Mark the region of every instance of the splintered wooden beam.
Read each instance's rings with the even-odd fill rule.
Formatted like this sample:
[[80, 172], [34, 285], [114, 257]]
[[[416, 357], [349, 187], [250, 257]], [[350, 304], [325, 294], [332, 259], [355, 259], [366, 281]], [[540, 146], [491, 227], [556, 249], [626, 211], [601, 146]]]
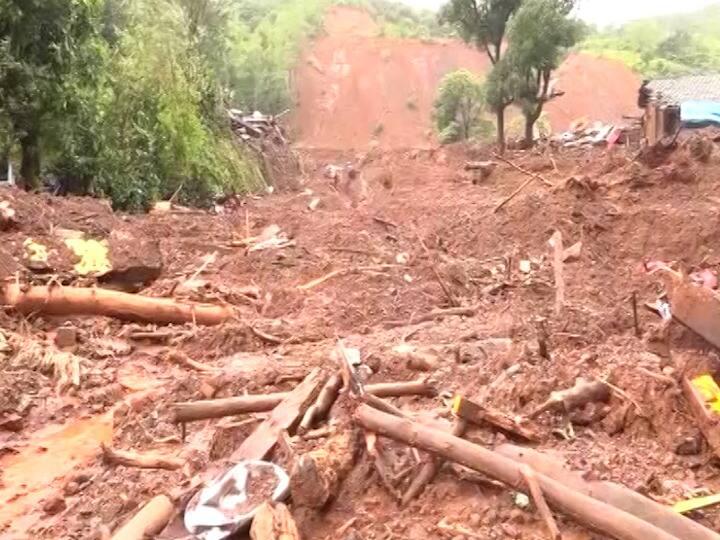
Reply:
[[229, 461], [234, 463], [245, 460], [265, 460], [275, 446], [281, 433], [286, 430], [291, 430], [301, 419], [310, 405], [314, 402], [327, 378], [320, 369], [316, 368], [278, 405], [274, 408], [269, 417], [263, 422], [245, 439], [241, 445], [231, 456]]

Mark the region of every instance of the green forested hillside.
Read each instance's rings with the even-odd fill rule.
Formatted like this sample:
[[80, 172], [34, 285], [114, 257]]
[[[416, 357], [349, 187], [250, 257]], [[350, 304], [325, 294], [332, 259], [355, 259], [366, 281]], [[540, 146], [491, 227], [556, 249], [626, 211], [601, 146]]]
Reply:
[[621, 59], [636, 71], [649, 78], [712, 71], [720, 71], [720, 5], [709, 7], [694, 13], [644, 19], [629, 23], [621, 27], [600, 31], [595, 30], [581, 47], [584, 51], [603, 56]]
[[26, 188], [40, 188], [42, 178], [52, 174], [77, 189], [111, 197], [119, 208], [138, 209], [146, 207], [154, 200], [178, 192], [182, 201], [203, 203], [224, 192], [252, 189], [263, 182], [255, 158], [234, 141], [225, 111], [227, 107], [278, 113], [291, 104], [290, 72], [304, 37], [318, 29], [329, 0], [0, 0], [0, 168], [5, 168], [9, 157]]

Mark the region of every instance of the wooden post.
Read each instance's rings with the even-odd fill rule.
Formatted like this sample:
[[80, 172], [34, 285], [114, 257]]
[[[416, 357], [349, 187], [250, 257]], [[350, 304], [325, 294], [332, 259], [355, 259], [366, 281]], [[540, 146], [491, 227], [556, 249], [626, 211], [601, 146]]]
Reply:
[[[367, 406], [361, 406], [356, 412], [356, 420], [364, 428], [462, 464], [520, 490], [526, 487], [518, 463], [487, 449], [451, 435], [407, 419], [394, 417]], [[556, 508], [572, 516], [580, 523], [592, 529], [620, 540], [679, 540], [678, 538], [632, 515], [573, 490], [549, 477], [537, 475], [538, 482], [548, 501]]]

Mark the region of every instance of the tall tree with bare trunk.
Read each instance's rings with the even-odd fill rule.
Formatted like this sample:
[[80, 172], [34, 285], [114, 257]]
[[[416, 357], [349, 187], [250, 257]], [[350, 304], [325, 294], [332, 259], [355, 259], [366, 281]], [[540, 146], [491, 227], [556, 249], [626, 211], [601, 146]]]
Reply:
[[[502, 60], [506, 34], [509, 22], [514, 13], [520, 8], [523, 0], [451, 0], [441, 9], [440, 20], [455, 26], [464, 40], [469, 43], [473, 43], [480, 49], [485, 51], [494, 67]], [[490, 103], [496, 116], [499, 151], [504, 152], [505, 146], [504, 119], [506, 106], [496, 106]]]

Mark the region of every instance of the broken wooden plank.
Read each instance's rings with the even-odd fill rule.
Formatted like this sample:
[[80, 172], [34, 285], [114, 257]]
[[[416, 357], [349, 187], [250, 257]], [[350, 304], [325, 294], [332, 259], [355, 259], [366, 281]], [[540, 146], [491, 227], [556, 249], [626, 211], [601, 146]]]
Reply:
[[316, 368], [278, 405], [274, 408], [268, 419], [258, 426], [253, 432], [230, 457], [230, 461], [235, 463], [244, 460], [265, 460], [276, 444], [281, 432], [286, 430], [290, 431], [300, 420], [308, 408], [316, 399], [322, 386], [327, 378], [320, 369]]
[[528, 442], [536, 442], [540, 440], [540, 434], [527, 425], [523, 425], [517, 420], [506, 414], [480, 405], [462, 396], [457, 395], [454, 400], [452, 409], [454, 414], [458, 417], [477, 425], [489, 424], [497, 428], [506, 433]]

